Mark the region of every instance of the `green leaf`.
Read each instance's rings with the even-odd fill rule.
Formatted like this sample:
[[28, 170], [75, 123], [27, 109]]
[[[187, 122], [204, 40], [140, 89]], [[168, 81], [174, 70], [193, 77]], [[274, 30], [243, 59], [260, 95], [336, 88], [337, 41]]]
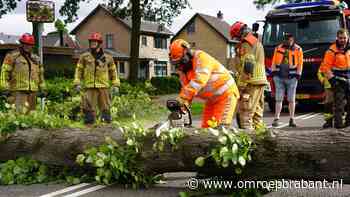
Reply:
[[242, 169], [240, 168], [235, 168], [235, 172], [238, 176], [239, 175], [242, 173]]
[[203, 157], [199, 157], [195, 160], [195, 164], [199, 167], [203, 167], [205, 163], [205, 158]]
[[243, 156], [239, 156], [238, 161], [243, 168], [246, 164], [246, 161]]
[[226, 145], [227, 141], [227, 137], [225, 136], [220, 136], [219, 139], [218, 139], [221, 144]]
[[210, 133], [215, 136], [219, 136], [219, 130], [211, 128], [209, 128]]
[[82, 154], [79, 154], [76, 159], [76, 161], [79, 165], [83, 165], [85, 158], [86, 157]]
[[223, 157], [225, 153], [229, 152], [228, 151], [228, 149], [225, 145], [225, 147], [222, 147], [220, 150], [220, 157]]
[[104, 165], [104, 161], [102, 159], [98, 159], [97, 161], [96, 159], [95, 166], [98, 167], [103, 167]]
[[179, 192], [179, 197], [190, 197], [188, 193], [186, 192]]
[[232, 152], [233, 154], [237, 154], [238, 150], [238, 146], [235, 142], [232, 146]]

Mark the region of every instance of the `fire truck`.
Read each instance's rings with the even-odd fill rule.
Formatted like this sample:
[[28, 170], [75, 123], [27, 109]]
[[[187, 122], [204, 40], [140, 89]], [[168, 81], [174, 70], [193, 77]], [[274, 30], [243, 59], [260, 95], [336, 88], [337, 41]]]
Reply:
[[[318, 81], [317, 73], [325, 52], [336, 39], [336, 32], [341, 28], [350, 28], [350, 10], [335, 5], [333, 1], [318, 1], [320, 2], [296, 3], [285, 4], [276, 7], [267, 14], [265, 18], [262, 38], [262, 42], [265, 50], [265, 62], [267, 77], [270, 83], [269, 89], [265, 94], [267, 102], [271, 111], [274, 111], [275, 101], [275, 92], [274, 83], [272, 79], [271, 70], [272, 58], [275, 47], [281, 43], [286, 32], [293, 34], [298, 45], [303, 48], [304, 56], [304, 63], [302, 76], [298, 84], [296, 98], [298, 103], [321, 103], [324, 98], [324, 90], [322, 84]], [[259, 28], [258, 22], [253, 25], [253, 31], [257, 32]]]

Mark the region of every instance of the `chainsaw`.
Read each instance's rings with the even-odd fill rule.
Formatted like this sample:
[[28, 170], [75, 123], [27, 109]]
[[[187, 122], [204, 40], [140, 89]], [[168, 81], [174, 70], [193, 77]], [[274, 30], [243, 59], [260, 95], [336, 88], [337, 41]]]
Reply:
[[166, 106], [167, 104], [167, 108], [170, 112], [170, 113], [167, 120], [159, 125], [156, 129], [156, 136], [159, 137], [161, 133], [162, 132], [166, 131], [172, 128], [183, 127], [191, 127], [192, 125], [192, 117], [190, 109], [186, 106], [181, 105], [177, 100], [168, 100]]

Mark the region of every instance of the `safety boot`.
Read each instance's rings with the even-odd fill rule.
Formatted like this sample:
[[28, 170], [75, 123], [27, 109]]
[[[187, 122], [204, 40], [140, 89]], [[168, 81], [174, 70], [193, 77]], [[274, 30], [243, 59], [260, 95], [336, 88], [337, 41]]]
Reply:
[[333, 119], [332, 118], [327, 120], [326, 121], [323, 125], [322, 127], [323, 129], [332, 128], [333, 126]]

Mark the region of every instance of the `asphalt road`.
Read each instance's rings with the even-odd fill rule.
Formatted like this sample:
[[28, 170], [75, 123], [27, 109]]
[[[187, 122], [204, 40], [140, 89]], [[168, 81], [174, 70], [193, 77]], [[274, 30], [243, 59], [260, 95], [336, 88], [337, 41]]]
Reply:
[[[103, 186], [92, 183], [85, 183], [73, 186], [68, 186], [64, 184], [47, 184], [24, 186], [16, 185], [18, 186], [0, 186], [0, 197], [75, 197], [79, 196], [90, 197], [110, 197], [114, 196], [127, 197], [165, 197], [178, 196], [179, 192], [188, 190], [186, 184], [190, 178], [194, 176], [194, 173], [170, 173], [165, 175], [166, 179], [164, 183], [156, 185], [155, 187], [148, 189], [142, 189], [138, 190], [126, 189], [117, 185]], [[309, 128], [320, 128], [323, 123], [323, 119], [321, 111], [323, 106], [304, 107], [299, 107], [296, 117], [296, 122], [298, 127]], [[282, 190], [278, 192], [268, 194], [267, 196], [345, 196], [350, 196], [350, 186], [345, 185], [342, 191], [333, 189], [316, 190], [316, 194], [309, 190], [305, 191], [293, 190], [293, 192], [286, 190]], [[288, 127], [289, 115], [285, 111], [281, 116], [281, 125], [279, 128], [284, 129]], [[271, 126], [273, 119], [273, 113], [266, 110], [264, 119], [267, 126]], [[198, 119], [194, 121], [194, 125], [199, 125], [200, 121]], [[218, 195], [210, 195], [213, 196], [220, 196]], [[300, 193], [295, 193], [296, 191]]]

